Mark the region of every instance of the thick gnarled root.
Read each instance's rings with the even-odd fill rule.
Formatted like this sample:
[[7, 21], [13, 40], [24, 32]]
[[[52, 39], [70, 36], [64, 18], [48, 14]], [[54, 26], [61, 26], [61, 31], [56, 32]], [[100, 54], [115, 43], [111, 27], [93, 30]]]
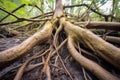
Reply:
[[73, 40], [69, 35], [68, 40], [68, 49], [73, 58], [81, 65], [86, 69], [93, 73], [99, 80], [120, 80], [120, 79], [110, 73], [100, 66], [94, 62], [88, 59], [83, 56], [76, 50], [74, 46], [74, 41]]
[[66, 21], [64, 22], [63, 23], [65, 31], [68, 35], [70, 35], [77, 41], [78, 41], [83, 44], [83, 45], [88, 47], [98, 54], [104, 59], [119, 69], [120, 69], [120, 49], [109, 43], [105, 41], [98, 36], [89, 31], [90, 30], [84, 29], [74, 25], [67, 21]]
[[4, 67], [13, 62], [17, 60], [15, 59], [17, 59], [29, 52], [31, 49], [32, 51], [32, 49], [36, 44], [41, 43], [48, 40], [50, 37], [52, 33], [53, 27], [52, 28], [52, 24], [49, 20], [48, 22], [46, 22], [42, 29], [43, 30], [39, 30], [41, 31], [35, 33], [35, 34], [24, 41], [20, 44], [4, 51], [0, 52], [0, 62], [1, 66], [0, 64], [0, 69], [4, 68]]

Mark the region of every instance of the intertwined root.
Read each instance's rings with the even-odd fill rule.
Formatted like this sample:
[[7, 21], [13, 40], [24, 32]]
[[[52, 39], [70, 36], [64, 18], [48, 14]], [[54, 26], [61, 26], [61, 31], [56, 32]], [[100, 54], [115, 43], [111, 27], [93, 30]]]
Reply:
[[88, 59], [83, 56], [76, 50], [74, 46], [74, 42], [72, 38], [69, 36], [68, 41], [68, 49], [74, 59], [81, 65], [86, 69], [87, 69], [91, 72], [100, 80], [118, 80], [120, 79], [114, 76], [103, 68], [94, 62]]
[[[22, 76], [25, 71], [28, 71], [33, 69], [41, 65], [43, 65], [42, 70], [41, 68], [41, 73], [39, 78], [41, 79], [44, 77], [41, 75], [45, 75], [47, 78], [47, 80], [52, 80], [51, 78], [50, 65], [52, 64], [50, 64], [52, 57], [55, 57], [54, 63], [55, 64], [51, 66], [57, 67], [56, 66], [57, 61], [59, 58], [61, 65], [62, 63], [62, 67], [67, 74], [71, 80], [74, 80], [71, 74], [67, 69], [59, 53], [61, 53], [59, 51], [67, 42], [69, 52], [73, 58], [74, 59], [82, 66], [86, 69], [88, 70], [95, 75], [98, 79], [103, 80], [120, 80], [120, 79], [116, 77], [106, 70], [93, 61], [85, 57], [80, 53], [78, 52], [76, 48], [80, 49], [79, 50], [79, 51], [84, 52], [93, 56], [96, 57], [96, 56], [81, 49], [77, 44], [82, 44], [87, 47], [88, 47], [93, 51], [99, 55], [100, 57], [104, 59], [110, 63], [114, 66], [120, 69], [120, 49], [105, 41], [88, 30], [86, 29], [81, 28], [72, 24], [68, 21], [66, 21], [64, 11], [63, 13], [63, 9], [62, 0], [56, 0], [56, 6], [54, 12], [53, 18], [52, 20], [48, 19], [45, 20], [49, 20], [51, 21], [47, 21], [41, 30], [36, 33], [32, 36], [27, 39], [20, 44], [7, 50], [0, 52], [0, 68], [2, 69], [10, 64], [14, 62], [19, 58], [27, 53], [32, 50], [32, 48], [38, 44], [38, 43], [42, 43], [47, 41], [51, 41], [48, 43], [50, 46], [50, 48], [45, 50], [42, 54], [41, 52], [39, 53], [34, 55], [27, 60], [21, 65], [11, 69], [8, 71], [6, 73], [10, 71], [19, 67], [20, 67], [14, 79], [15, 80], [21, 80]], [[17, 22], [22, 21], [45, 21], [41, 19], [37, 20], [32, 19], [20, 18], [9, 12], [1, 8], [0, 7], [1, 10], [6, 12], [15, 17], [16, 17], [17, 21]], [[41, 60], [41, 62], [32, 65], [28, 64], [33, 60], [38, 58], [42, 59]], [[67, 38], [66, 36], [59, 45], [59, 39], [61, 39], [60, 33], [62, 33], [66, 34]], [[94, 12], [104, 17], [109, 16], [105, 15], [104, 15], [92, 9], [88, 6], [84, 4], [83, 5], [84, 6], [86, 6], [86, 7], [91, 9]], [[119, 26], [120, 24], [112, 23], [112, 25], [116, 26], [116, 28], [112, 27], [109, 29], [119, 30]], [[107, 23], [103, 23], [99, 25], [102, 25], [104, 26], [100, 27], [102, 26], [99, 26], [99, 28], [104, 28], [102, 27], [105, 26], [104, 29], [108, 29], [109, 28], [108, 26], [110, 26], [105, 24]], [[91, 23], [90, 23], [86, 25], [86, 27], [91, 28], [96, 27], [97, 22], [95, 25], [91, 26]], [[3, 23], [0, 24], [1, 25], [6, 25], [10, 23], [16, 23], [16, 21], [13, 22]], [[53, 33], [53, 29], [54, 31], [56, 27], [57, 28], [55, 34]], [[85, 72], [83, 71], [85, 79], [88, 78], [85, 76]], [[59, 25], [55, 26], [57, 22], [57, 24]], [[83, 23], [78, 23], [81, 24], [85, 24]], [[82, 5], [78, 5], [81, 6], [82, 6]], [[1, 75], [0, 78], [2, 77]]]
[[[41, 41], [45, 39], [46, 40], [47, 38], [50, 42], [49, 41], [50, 48], [43, 53], [44, 54], [39, 53], [34, 55], [23, 63], [23, 64], [19, 69], [16, 76], [15, 76], [14, 80], [21, 80], [23, 74], [26, 70], [27, 67], [29, 71], [30, 70], [33, 69], [36, 67], [43, 65], [43, 67], [41, 71], [41, 75], [40, 77], [42, 80], [42, 75], [46, 75], [48, 79], [49, 80], [51, 80], [50, 65], [51, 58], [54, 56], [55, 58], [56, 56], [55, 65], [53, 66], [56, 66], [56, 61], [59, 57], [59, 59], [65, 71], [69, 76], [71, 80], [74, 80], [71, 75], [69, 71], [66, 67], [64, 63], [64, 62], [59, 54], [59, 51], [67, 41], [68, 43], [68, 49], [72, 57], [82, 66], [86, 69], [88, 70], [95, 75], [98, 79], [103, 80], [118, 80], [120, 79], [116, 77], [109, 72], [107, 71], [96, 63], [89, 59], [88, 59], [78, 52], [75, 48], [76, 47], [78, 47], [80, 51], [86, 52], [79, 47], [76, 43], [81, 43], [88, 47], [97, 53], [103, 58], [114, 65], [114, 66], [118, 67], [119, 65], [119, 60], [117, 63], [113, 63], [108, 59], [110, 59], [112, 55], [112, 59], [114, 60], [118, 60], [119, 58], [115, 55], [120, 56], [120, 55], [117, 54], [119, 53], [115, 53], [113, 57], [112, 54], [115, 52], [119, 52], [119, 49], [112, 45], [113, 46], [112, 47], [110, 46], [111, 44], [108, 43], [103, 40], [94, 34], [89, 31], [85, 29], [83, 29], [72, 24], [66, 21], [64, 17], [60, 18], [56, 21], [55, 21], [53, 25], [53, 22], [47, 22], [41, 31], [36, 33], [36, 34], [29, 38], [19, 45], [10, 49], [1, 53], [5, 53], [9, 51], [9, 56], [10, 54], [14, 55], [13, 54], [12, 52], [16, 53], [19, 53], [19, 50], [18, 50], [14, 52], [15, 49], [18, 49], [19, 46], [20, 48], [22, 44], [22, 48], [21, 47], [22, 52], [18, 55], [20, 55], [27, 52], [27, 50], [31, 49], [31, 48], [37, 44], [37, 41]], [[33, 59], [37, 59], [35, 58], [42, 58], [43, 60], [37, 64], [34, 64], [29, 70], [29, 64]], [[67, 36], [66, 39], [59, 44], [59, 39], [63, 37], [59, 35], [62, 33], [66, 33]], [[57, 23], [59, 27], [56, 30], [55, 35], [54, 33], [51, 39], [50, 36], [51, 34], [52, 36], [52, 31], [55, 26], [56, 22], [58, 22], [60, 23]], [[111, 52], [109, 51], [109, 49], [115, 50], [117, 51]], [[1, 62], [5, 60], [6, 60], [6, 58], [1, 58]], [[94, 43], [96, 42], [93, 40], [95, 40], [99, 41], [99, 43]], [[44, 34], [49, 34], [47, 35], [43, 37]], [[104, 47], [99, 46], [101, 45], [104, 45]], [[13, 60], [16, 58], [18, 57], [14, 57]], [[91, 54], [92, 56], [97, 57], [95, 56]], [[108, 54], [109, 54], [109, 56], [105, 55]], [[11, 61], [12, 57], [11, 59], [7, 59], [10, 60]], [[28, 43], [30, 46], [27, 45]], [[32, 40], [36, 39], [35, 40], [35, 41]], [[101, 43], [101, 42], [105, 42], [103, 43]], [[45, 33], [48, 32], [50, 33]], [[24, 49], [23, 46], [25, 47]], [[56, 55], [54, 54], [57, 53]], [[25, 45], [23, 44], [27, 44]], [[17, 55], [19, 54], [15, 54]]]

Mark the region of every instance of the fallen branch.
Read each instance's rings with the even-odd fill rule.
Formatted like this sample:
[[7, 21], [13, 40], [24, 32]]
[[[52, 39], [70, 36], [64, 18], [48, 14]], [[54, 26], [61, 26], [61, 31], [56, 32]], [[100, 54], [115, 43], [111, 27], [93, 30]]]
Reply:
[[106, 41], [111, 42], [118, 44], [120, 44], [120, 38], [118, 37], [110, 36], [106, 36], [105, 39]]
[[87, 26], [86, 23], [88, 22], [74, 22], [75, 25], [77, 25], [81, 26], [86, 25], [86, 29], [87, 28], [90, 29], [95, 29], [93, 28], [99, 29], [103, 29], [116, 30], [120, 30], [120, 23], [118, 22], [89, 22], [89, 24]]

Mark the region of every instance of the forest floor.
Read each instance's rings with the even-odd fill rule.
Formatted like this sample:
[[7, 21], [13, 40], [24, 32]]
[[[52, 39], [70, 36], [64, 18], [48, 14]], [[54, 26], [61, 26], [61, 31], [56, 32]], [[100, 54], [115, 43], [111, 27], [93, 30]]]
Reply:
[[[67, 48], [65, 45], [64, 48], [61, 49], [62, 53], [63, 54], [60, 54], [61, 57], [67, 69], [71, 75], [73, 79], [74, 80], [85, 80], [85, 75], [89, 75], [92, 80], [97, 80], [97, 78], [88, 71], [86, 69], [84, 72], [84, 68], [83, 68], [74, 60], [73, 59], [70, 55], [67, 50]], [[57, 62], [57, 66], [54, 66], [52, 62], [54, 62], [54, 58], [55, 60], [54, 56], [51, 60], [50, 65], [50, 69], [52, 80], [71, 80], [69, 76], [63, 68], [63, 66], [62, 66], [60, 61], [58, 59]], [[25, 38], [24, 39], [22, 38], [18, 38], [14, 37], [12, 38], [0, 38], [0, 51], [6, 50], [7, 49], [13, 46], [20, 44]], [[44, 48], [49, 48], [49, 45], [48, 44], [44, 45], [45, 44], [40, 44], [39, 46], [39, 44], [33, 48], [34, 49], [22, 58], [17, 61], [13, 64], [3, 70], [5, 71], [5, 69], [8, 70], [12, 67], [22, 64], [26, 60], [31, 56], [35, 54], [37, 52], [43, 49]], [[28, 72], [23, 75], [22, 80], [40, 80], [41, 70], [43, 67], [44, 66], [40, 66]], [[120, 70], [115, 69], [114, 67], [105, 61], [100, 58], [98, 59], [100, 60], [97, 60], [86, 55], [86, 56], [90, 58], [98, 63], [103, 67], [114, 74], [115, 75], [116, 75], [120, 77]], [[3, 80], [13, 80], [14, 77], [18, 69], [14, 69], [16, 70], [13, 70], [6, 74], [2, 79]], [[29, 64], [37, 63], [42, 60], [38, 59], [37, 59], [33, 61]], [[43, 80], [47, 80], [45, 76]], [[0, 71], [0, 74], [4, 72], [2, 71]]]

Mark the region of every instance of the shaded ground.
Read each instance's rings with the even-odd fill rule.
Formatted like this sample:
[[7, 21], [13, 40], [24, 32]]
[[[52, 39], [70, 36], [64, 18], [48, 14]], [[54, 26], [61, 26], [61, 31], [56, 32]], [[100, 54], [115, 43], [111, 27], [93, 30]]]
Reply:
[[[91, 74], [91, 73], [86, 70], [84, 72], [84, 69], [77, 63], [76, 62], [71, 56], [70, 58], [69, 52], [68, 54], [67, 48], [65, 45], [60, 51], [61, 54], [60, 55], [67, 69], [71, 75], [73, 79], [74, 80], [85, 80], [85, 77], [83, 73], [85, 72], [85, 75], [93, 80], [97, 80], [97, 78]], [[54, 62], [56, 58], [55, 56], [51, 58], [50, 67], [52, 80], [71, 80], [69, 76], [66, 72], [62, 65], [61, 64], [60, 60], [58, 58], [57, 63], [55, 67]], [[5, 69], [2, 70], [4, 71], [0, 71], [0, 75], [6, 70], [8, 70], [14, 66], [16, 66], [22, 64], [27, 59], [31, 56], [38, 52], [38, 51], [42, 51], [43, 49], [43, 51], [48, 48], [49, 48], [49, 45], [48, 44], [42, 45], [43, 44], [39, 45], [39, 44], [35, 47], [34, 47], [33, 51], [32, 51], [21, 59]], [[17, 38], [0, 38], [0, 51], [2, 51], [16, 45], [20, 44], [23, 40], [22, 38], [22, 40]], [[42, 66], [40, 66], [36, 68], [29, 72], [25, 73], [22, 79], [23, 80], [40, 80], [41, 70], [43, 68], [43, 64]], [[116, 69], [112, 66], [103, 60], [99, 58], [99, 60], [97, 60], [94, 58], [87, 55], [84, 55], [87, 57], [95, 61], [111, 72], [115, 75], [119, 76], [120, 78], [120, 71]], [[0, 79], [1, 80], [13, 80], [14, 77], [16, 73], [17, 69], [13, 70]], [[33, 61], [30, 64], [41, 62], [41, 59], [37, 59]], [[43, 77], [44, 79], [42, 80], [47, 80], [45, 76]]]

